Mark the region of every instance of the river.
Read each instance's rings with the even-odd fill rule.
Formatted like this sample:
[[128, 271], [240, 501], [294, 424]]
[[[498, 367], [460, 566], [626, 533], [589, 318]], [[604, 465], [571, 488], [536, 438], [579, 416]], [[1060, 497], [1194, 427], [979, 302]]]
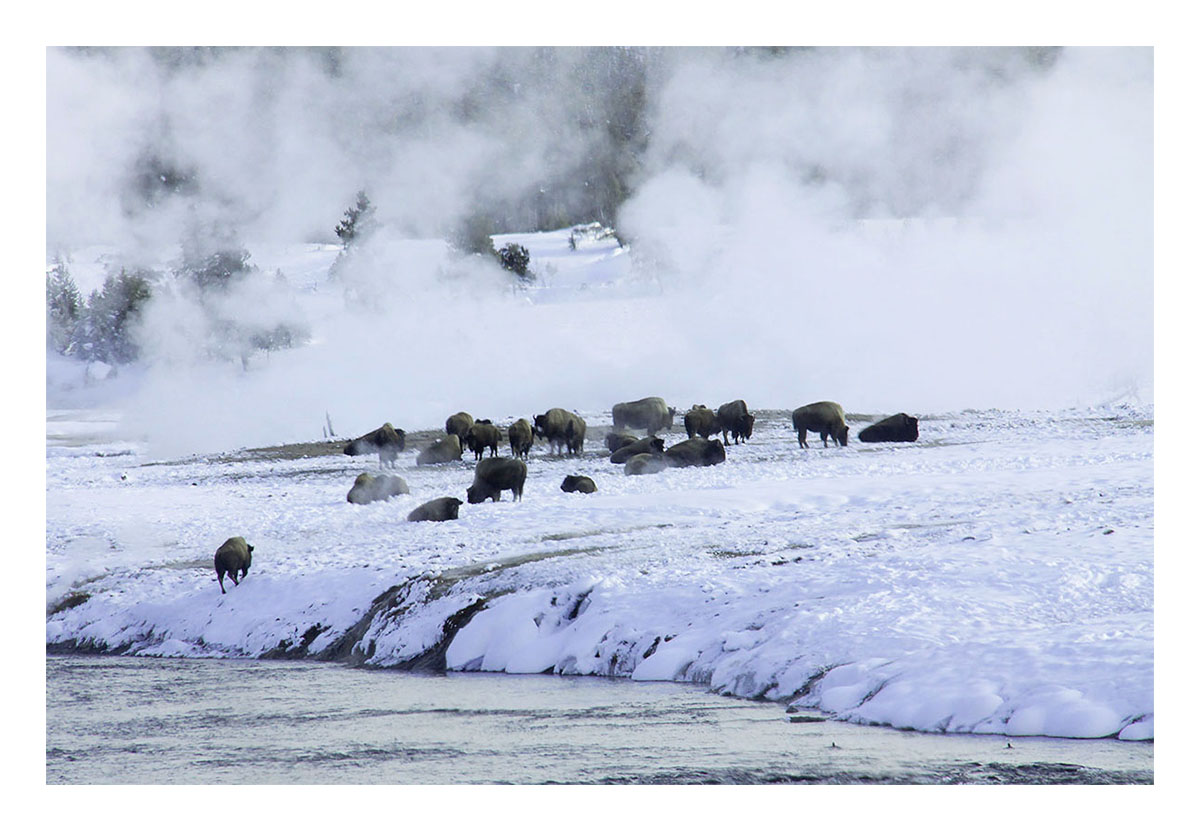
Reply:
[[1153, 743], [966, 735], [935, 735], [827, 721], [814, 712], [788, 713], [781, 705], [719, 696], [692, 685], [543, 675], [517, 676], [493, 673], [424, 674], [362, 669], [311, 661], [134, 658], [115, 656], [49, 655], [46, 659], [47, 704], [46, 775], [47, 784], [487, 784], [608, 784], [927, 783], [1108, 784], [1153, 782]]

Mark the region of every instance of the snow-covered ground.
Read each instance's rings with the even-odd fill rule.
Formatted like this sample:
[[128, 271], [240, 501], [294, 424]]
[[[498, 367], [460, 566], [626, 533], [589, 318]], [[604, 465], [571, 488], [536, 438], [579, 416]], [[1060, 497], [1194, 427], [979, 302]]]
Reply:
[[[855, 440], [867, 416], [852, 421], [850, 446], [798, 448], [783, 402], [748, 402], [759, 415], [753, 438], [718, 465], [629, 478], [607, 459], [602, 440], [609, 412], [583, 412], [591, 429], [583, 459], [553, 457], [540, 441], [531, 455], [524, 500], [463, 506], [458, 522], [408, 523], [404, 518], [415, 505], [437, 496], [465, 496], [474, 461], [416, 468], [414, 440], [397, 465], [413, 493], [363, 507], [345, 502], [353, 478], [377, 462], [340, 454], [340, 443], [295, 459], [284, 451], [162, 458], [121, 433], [119, 412], [50, 410], [47, 426], [47, 643], [166, 656], [348, 655], [352, 644], [371, 666], [403, 665], [442, 642], [449, 668], [526, 673], [590, 674], [699, 683], [733, 695], [785, 701], [851, 721], [933, 731], [1139, 739], [1153, 738], [1153, 410], [1136, 404], [1047, 412], [970, 411], [922, 415], [918, 443], [870, 445]], [[211, 553], [235, 533], [256, 546], [248, 579], [222, 596], [216, 584]], [[594, 495], [564, 494], [558, 486], [568, 472], [590, 475], [600, 488]], [[522, 413], [476, 413], [506, 425]], [[667, 444], [684, 438], [677, 420]], [[396, 424], [412, 432], [438, 424]]]

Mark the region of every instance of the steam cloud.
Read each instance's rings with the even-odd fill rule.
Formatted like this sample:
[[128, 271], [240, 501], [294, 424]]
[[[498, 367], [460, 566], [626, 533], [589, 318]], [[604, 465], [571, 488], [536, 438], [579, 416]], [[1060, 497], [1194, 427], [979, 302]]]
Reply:
[[[597, 151], [595, 126], [578, 117], [598, 90], [579, 80], [579, 50], [403, 49], [303, 50], [239, 50], [171, 63], [142, 50], [48, 52], [48, 238], [52, 253], [100, 243], [148, 260], [205, 224], [234, 228], [253, 255], [256, 244], [326, 240], [357, 189], [367, 187], [384, 230], [377, 253], [355, 273], [371, 308], [277, 299], [312, 327], [317, 341], [244, 372], [240, 365], [202, 360], [191, 343], [196, 310], [178, 297], [157, 298], [147, 312], [142, 341], [149, 367], [128, 422], [164, 454], [312, 438], [329, 410], [340, 433], [362, 432], [388, 420], [407, 429], [434, 426], [459, 408], [497, 420], [561, 407], [599, 411], [619, 401], [658, 393], [680, 407], [744, 397], [753, 409], [836, 399], [854, 412], [925, 414], [966, 407], [1055, 407], [1093, 404], [1126, 392], [1152, 397], [1152, 51], [1145, 49], [1070, 48], [1040, 65], [1018, 49], [819, 49], [778, 55], [696, 49], [647, 50], [652, 66], [646, 137], [633, 192], [616, 219], [642, 271], [664, 288], [660, 297], [533, 306], [503, 290], [501, 277], [484, 267], [447, 282], [446, 269], [466, 269], [434, 244], [419, 256], [390, 257], [386, 243], [396, 238], [437, 238], [479, 203], [573, 171]], [[150, 205], [131, 197], [131, 170], [159, 174], [157, 163], [195, 175]], [[235, 306], [261, 313], [269, 294]]]

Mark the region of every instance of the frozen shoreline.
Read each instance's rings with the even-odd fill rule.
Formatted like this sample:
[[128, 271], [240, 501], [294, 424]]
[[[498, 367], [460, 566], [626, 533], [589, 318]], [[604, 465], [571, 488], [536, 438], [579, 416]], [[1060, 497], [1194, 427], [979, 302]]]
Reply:
[[[47, 643], [152, 656], [337, 656], [375, 666], [402, 666], [444, 658], [447, 668], [594, 675], [695, 682], [717, 691], [816, 708], [842, 720], [935, 732], [1149, 739], [1153, 737], [1153, 413], [1121, 406], [1051, 413], [965, 412], [923, 419], [917, 445], [866, 445], [801, 451], [786, 422], [766, 418], [722, 466], [626, 478], [590, 437], [583, 460], [551, 458], [541, 443], [534, 450], [524, 502], [464, 506], [458, 523], [404, 523], [406, 512], [429, 497], [462, 494], [474, 462], [417, 469], [411, 445], [399, 461], [413, 494], [367, 506], [347, 505], [344, 494], [355, 474], [375, 464], [338, 454], [273, 459], [249, 454], [150, 461], [136, 442], [47, 445], [47, 605], [51, 609], [73, 595], [87, 600], [47, 616]], [[221, 597], [211, 568], [211, 550], [234, 532], [256, 544], [254, 567], [243, 585]], [[556, 487], [565, 473], [587, 473], [601, 486], [596, 495], [562, 494]], [[584, 414], [595, 429], [608, 414]]]

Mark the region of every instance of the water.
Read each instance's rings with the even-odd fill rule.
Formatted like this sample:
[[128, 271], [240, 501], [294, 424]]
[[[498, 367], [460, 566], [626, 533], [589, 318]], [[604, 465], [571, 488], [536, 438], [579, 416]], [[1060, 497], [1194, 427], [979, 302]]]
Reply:
[[338, 784], [631, 783], [682, 784], [748, 783], [1152, 783], [1153, 745], [1149, 743], [931, 735], [813, 720], [816, 714], [787, 714], [780, 705], [720, 697], [690, 685], [554, 676], [512, 676], [483, 673], [431, 675], [357, 669], [315, 662], [164, 659], [69, 655], [47, 657], [47, 784], [278, 784], [285, 783]]

